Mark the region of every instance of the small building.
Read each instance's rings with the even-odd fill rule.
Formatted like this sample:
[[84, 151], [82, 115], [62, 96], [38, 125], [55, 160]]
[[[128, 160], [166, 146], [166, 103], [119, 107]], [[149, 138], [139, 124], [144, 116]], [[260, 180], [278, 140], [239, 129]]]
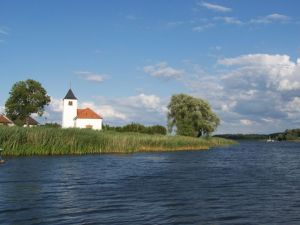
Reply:
[[88, 108], [82, 109], [78, 109], [78, 101], [71, 89], [70, 88], [68, 92], [66, 95], [63, 100], [63, 111], [62, 124], [62, 128], [88, 128], [97, 130], [101, 130], [102, 128], [102, 123], [103, 117], [92, 110], [92, 109]]
[[24, 125], [22, 126], [27, 127], [34, 127], [39, 125], [39, 124], [36, 120], [29, 116], [26, 118], [26, 121]]
[[14, 126], [14, 124], [9, 118], [4, 115], [0, 115], [0, 125], [9, 126]]

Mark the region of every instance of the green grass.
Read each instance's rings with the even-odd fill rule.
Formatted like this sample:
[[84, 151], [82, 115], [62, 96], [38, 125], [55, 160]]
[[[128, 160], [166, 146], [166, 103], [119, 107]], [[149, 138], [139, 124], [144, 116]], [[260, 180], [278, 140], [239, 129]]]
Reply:
[[39, 127], [33, 128], [11, 127], [4, 127], [0, 127], [0, 147], [4, 149], [2, 155], [13, 156], [38, 155], [64, 155], [87, 154], [114, 153], [125, 153], [159, 151], [195, 150], [208, 149], [211, 147], [223, 145], [234, 144], [233, 141], [220, 138], [197, 138], [178, 136], [173, 136], [153, 135], [134, 133], [123, 133], [104, 131], [95, 131], [87, 129], [66, 129]]

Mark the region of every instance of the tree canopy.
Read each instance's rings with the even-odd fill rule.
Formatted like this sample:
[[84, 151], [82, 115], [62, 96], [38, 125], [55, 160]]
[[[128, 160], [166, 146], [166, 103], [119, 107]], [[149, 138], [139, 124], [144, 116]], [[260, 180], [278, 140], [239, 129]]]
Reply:
[[193, 97], [185, 94], [178, 94], [172, 96], [171, 100], [168, 106], [168, 126], [169, 132], [173, 131], [174, 127], [176, 127], [176, 132], [178, 135], [191, 136], [196, 136], [209, 135], [216, 129], [220, 122], [220, 120], [216, 114], [212, 110], [208, 102], [202, 99]]
[[14, 121], [18, 121], [24, 124], [26, 119], [30, 114], [35, 113], [41, 116], [44, 112], [44, 107], [50, 103], [50, 97], [48, 96], [46, 91], [39, 82], [29, 79], [25, 81], [20, 81], [14, 84], [10, 92], [9, 93], [10, 95], [8, 99], [5, 104], [5, 110], [8, 117]]

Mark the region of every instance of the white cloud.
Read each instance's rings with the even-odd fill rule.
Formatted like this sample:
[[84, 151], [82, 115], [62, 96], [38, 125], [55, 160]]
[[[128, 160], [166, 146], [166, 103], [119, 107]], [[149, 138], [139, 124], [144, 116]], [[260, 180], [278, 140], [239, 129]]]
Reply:
[[175, 68], [168, 66], [169, 65], [165, 62], [160, 62], [160, 63], [153, 65], [146, 66], [143, 68], [144, 72], [154, 77], [166, 79], [177, 79], [184, 75], [184, 71], [175, 69]]
[[236, 65], [241, 66], [246, 65], [259, 66], [264, 65], [269, 66], [278, 65], [290, 65], [290, 57], [286, 55], [278, 55], [260, 54], [251, 54], [247, 55], [243, 55], [238, 57], [232, 58], [227, 58], [221, 59], [217, 62], [220, 64], [228, 66], [232, 66]]
[[261, 17], [254, 19], [251, 20], [250, 23], [262, 24], [279, 23], [284, 23], [290, 21], [291, 19], [290, 17], [282, 14], [274, 13], [275, 14], [266, 15], [268, 16]]
[[99, 109], [102, 114], [105, 117], [103, 118], [110, 119], [118, 119], [123, 120], [123, 121], [128, 119], [126, 115], [124, 113], [118, 112], [115, 108], [114, 110], [113, 106], [107, 105], [102, 105], [100, 109]]
[[[300, 99], [299, 95], [300, 87], [300, 59], [296, 60], [292, 60], [288, 55], [270, 54], [249, 54], [230, 58], [224, 58], [217, 61], [214, 74], [206, 73], [199, 65], [185, 64], [185, 75], [184, 84], [190, 89], [190, 93], [201, 98], [207, 99], [220, 117], [222, 121], [220, 128], [218, 132], [231, 132], [235, 133], [240, 132], [270, 132], [281, 131], [291, 127], [300, 126], [300, 112], [297, 111], [300, 107]], [[245, 122], [245, 117], [252, 123]], [[241, 123], [249, 125], [241, 127]]]
[[155, 111], [162, 114], [166, 113], [166, 106], [163, 104], [162, 103], [160, 97], [159, 97], [155, 95], [147, 95], [143, 93], [140, 94], [136, 96], [132, 96], [125, 99], [123, 99], [123, 103], [127, 104], [129, 106], [141, 108], [143, 108], [146, 110], [151, 111]]
[[48, 107], [49, 107], [51, 111], [56, 112], [62, 112], [63, 110], [63, 103], [62, 99], [58, 99], [51, 97], [51, 101]]
[[[283, 91], [300, 90], [300, 62], [299, 58], [296, 62], [291, 61], [289, 55], [280, 55], [258, 54], [250, 54], [232, 58], [227, 58], [219, 60], [218, 63], [225, 66], [233, 66], [237, 67], [237, 69], [223, 77], [224, 80], [229, 79], [230, 83], [234, 77], [235, 79], [235, 84], [239, 81], [247, 81], [244, 84], [248, 86], [248, 87], [257, 85], [256, 87], [264, 85], [266, 89], [267, 88], [272, 88], [278, 91]], [[238, 84], [242, 86], [242, 83]]]
[[100, 74], [94, 73], [87, 71], [75, 71], [74, 73], [79, 77], [85, 80], [95, 82], [101, 83], [102, 82], [108, 78], [108, 75], [104, 74]]
[[250, 126], [254, 123], [250, 120], [246, 119], [241, 119], [240, 122], [241, 124], [246, 126]]
[[210, 10], [212, 10], [218, 12], [226, 13], [227, 12], [231, 12], [232, 10], [233, 9], [223, 6], [219, 5], [206, 2], [200, 2], [202, 3], [198, 3], [198, 5], [202, 6]]

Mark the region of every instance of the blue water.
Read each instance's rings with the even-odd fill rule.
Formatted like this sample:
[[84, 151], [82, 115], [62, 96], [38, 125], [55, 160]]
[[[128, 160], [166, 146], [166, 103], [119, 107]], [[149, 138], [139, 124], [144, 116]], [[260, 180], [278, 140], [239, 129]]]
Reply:
[[130, 225], [151, 224], [282, 224], [300, 224], [300, 143], [281, 143], [243, 142], [238, 145], [225, 148], [217, 148], [206, 151], [195, 151], [160, 153], [145, 153], [125, 155], [99, 155], [77, 156], [47, 157], [29, 157], [9, 158], [6, 164], [0, 166], [0, 224], [126, 224]]

